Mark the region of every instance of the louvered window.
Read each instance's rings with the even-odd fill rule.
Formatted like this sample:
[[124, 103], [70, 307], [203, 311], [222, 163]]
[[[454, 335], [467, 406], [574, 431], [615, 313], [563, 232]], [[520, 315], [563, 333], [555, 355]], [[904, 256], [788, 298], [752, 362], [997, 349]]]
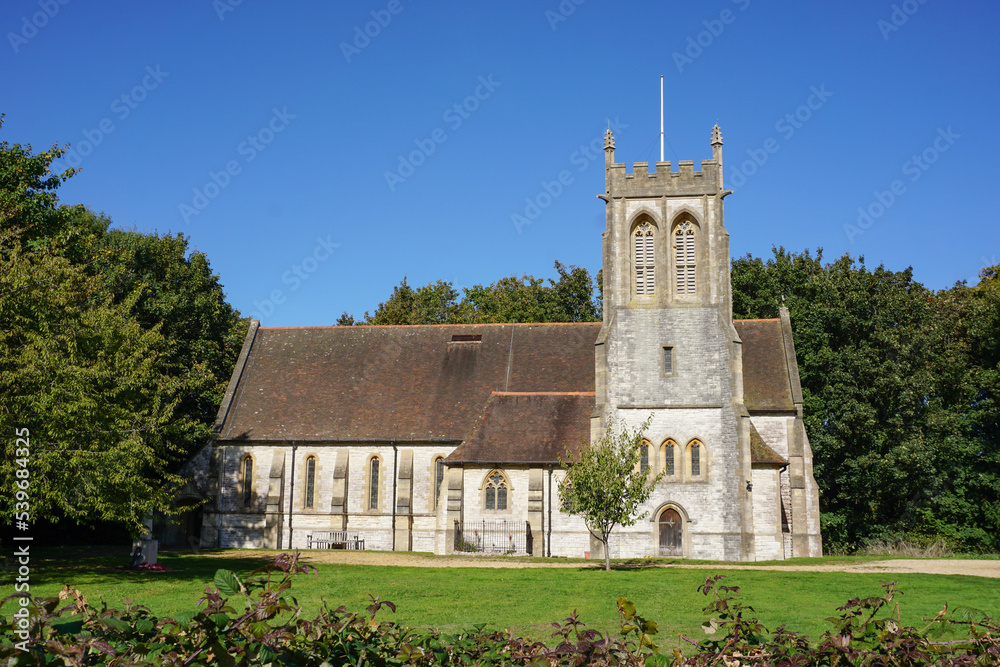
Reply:
[[696, 294], [695, 228], [690, 222], [684, 222], [678, 226], [675, 235], [675, 252], [676, 290], [678, 294]]
[[636, 295], [652, 295], [655, 291], [655, 272], [654, 231], [652, 226], [648, 223], [643, 223], [637, 227], [633, 239], [634, 249], [635, 281]]

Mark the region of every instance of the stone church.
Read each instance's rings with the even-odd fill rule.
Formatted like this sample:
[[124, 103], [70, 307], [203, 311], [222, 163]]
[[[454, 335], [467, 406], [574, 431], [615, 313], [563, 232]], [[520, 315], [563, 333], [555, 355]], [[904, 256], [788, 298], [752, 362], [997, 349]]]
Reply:
[[271, 328], [252, 322], [219, 412], [211, 442], [186, 466], [190, 482], [177, 502], [193, 507], [181, 524], [166, 527], [163, 541], [213, 547], [298, 548], [319, 547], [603, 557], [602, 546], [587, 530], [581, 518], [561, 512], [557, 486], [565, 471], [559, 462], [599, 439], [611, 420], [634, 427], [651, 417], [640, 466], [663, 476], [645, 506], [646, 518], [611, 535], [611, 557], [669, 556], [744, 561], [822, 555], [818, 495], [803, 418], [803, 403], [788, 313], [783, 306], [776, 320], [732, 320], [729, 237], [725, 225], [721, 134], [717, 125], [711, 134], [712, 159], [695, 163], [634, 163], [632, 170], [615, 161], [612, 131], [605, 136], [606, 228], [603, 234], [604, 322], [591, 323]]

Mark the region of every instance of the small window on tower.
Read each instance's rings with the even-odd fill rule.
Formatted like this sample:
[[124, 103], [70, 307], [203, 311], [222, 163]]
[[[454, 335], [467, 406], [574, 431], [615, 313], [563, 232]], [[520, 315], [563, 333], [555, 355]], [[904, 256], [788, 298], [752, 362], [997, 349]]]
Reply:
[[663, 374], [669, 376], [674, 375], [675, 364], [674, 361], [674, 350], [672, 346], [663, 346]]

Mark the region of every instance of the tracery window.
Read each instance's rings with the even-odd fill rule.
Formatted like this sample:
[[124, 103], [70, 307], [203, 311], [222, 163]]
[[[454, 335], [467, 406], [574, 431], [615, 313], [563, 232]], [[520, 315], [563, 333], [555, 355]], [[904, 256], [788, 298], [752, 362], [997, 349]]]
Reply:
[[316, 457], [311, 456], [307, 458], [306, 465], [306, 492], [305, 507], [310, 509], [314, 507], [315, 476], [316, 468]]
[[490, 510], [503, 511], [507, 509], [508, 505], [508, 483], [506, 477], [498, 471], [495, 471], [488, 476], [485, 487], [484, 496], [484, 510]]
[[633, 236], [634, 247], [635, 285], [636, 295], [652, 295], [655, 291], [655, 274], [654, 229], [648, 222], [643, 222], [636, 229]]
[[674, 234], [676, 285], [677, 294], [695, 294], [696, 288], [695, 227], [689, 220], [679, 224]]

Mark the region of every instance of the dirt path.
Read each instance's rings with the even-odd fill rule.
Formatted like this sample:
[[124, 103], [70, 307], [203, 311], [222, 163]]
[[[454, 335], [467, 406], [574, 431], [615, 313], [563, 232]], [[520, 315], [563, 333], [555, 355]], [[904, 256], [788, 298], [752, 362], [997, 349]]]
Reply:
[[[926, 559], [892, 559], [851, 564], [821, 563], [814, 565], [759, 565], [739, 563], [709, 564], [700, 563], [686, 564], [650, 564], [655, 567], [693, 569], [723, 569], [834, 572], [885, 573], [914, 573], [960, 575], [1000, 578], [1000, 560]], [[515, 559], [493, 556], [439, 556], [405, 553], [331, 550], [327, 551], [307, 551], [302, 553], [306, 562], [386, 566], [433, 567], [538, 568], [565, 568], [602, 567], [603, 563], [599, 561], [536, 562], [523, 558]], [[224, 556], [233, 552], [215, 552], [207, 555]]]

